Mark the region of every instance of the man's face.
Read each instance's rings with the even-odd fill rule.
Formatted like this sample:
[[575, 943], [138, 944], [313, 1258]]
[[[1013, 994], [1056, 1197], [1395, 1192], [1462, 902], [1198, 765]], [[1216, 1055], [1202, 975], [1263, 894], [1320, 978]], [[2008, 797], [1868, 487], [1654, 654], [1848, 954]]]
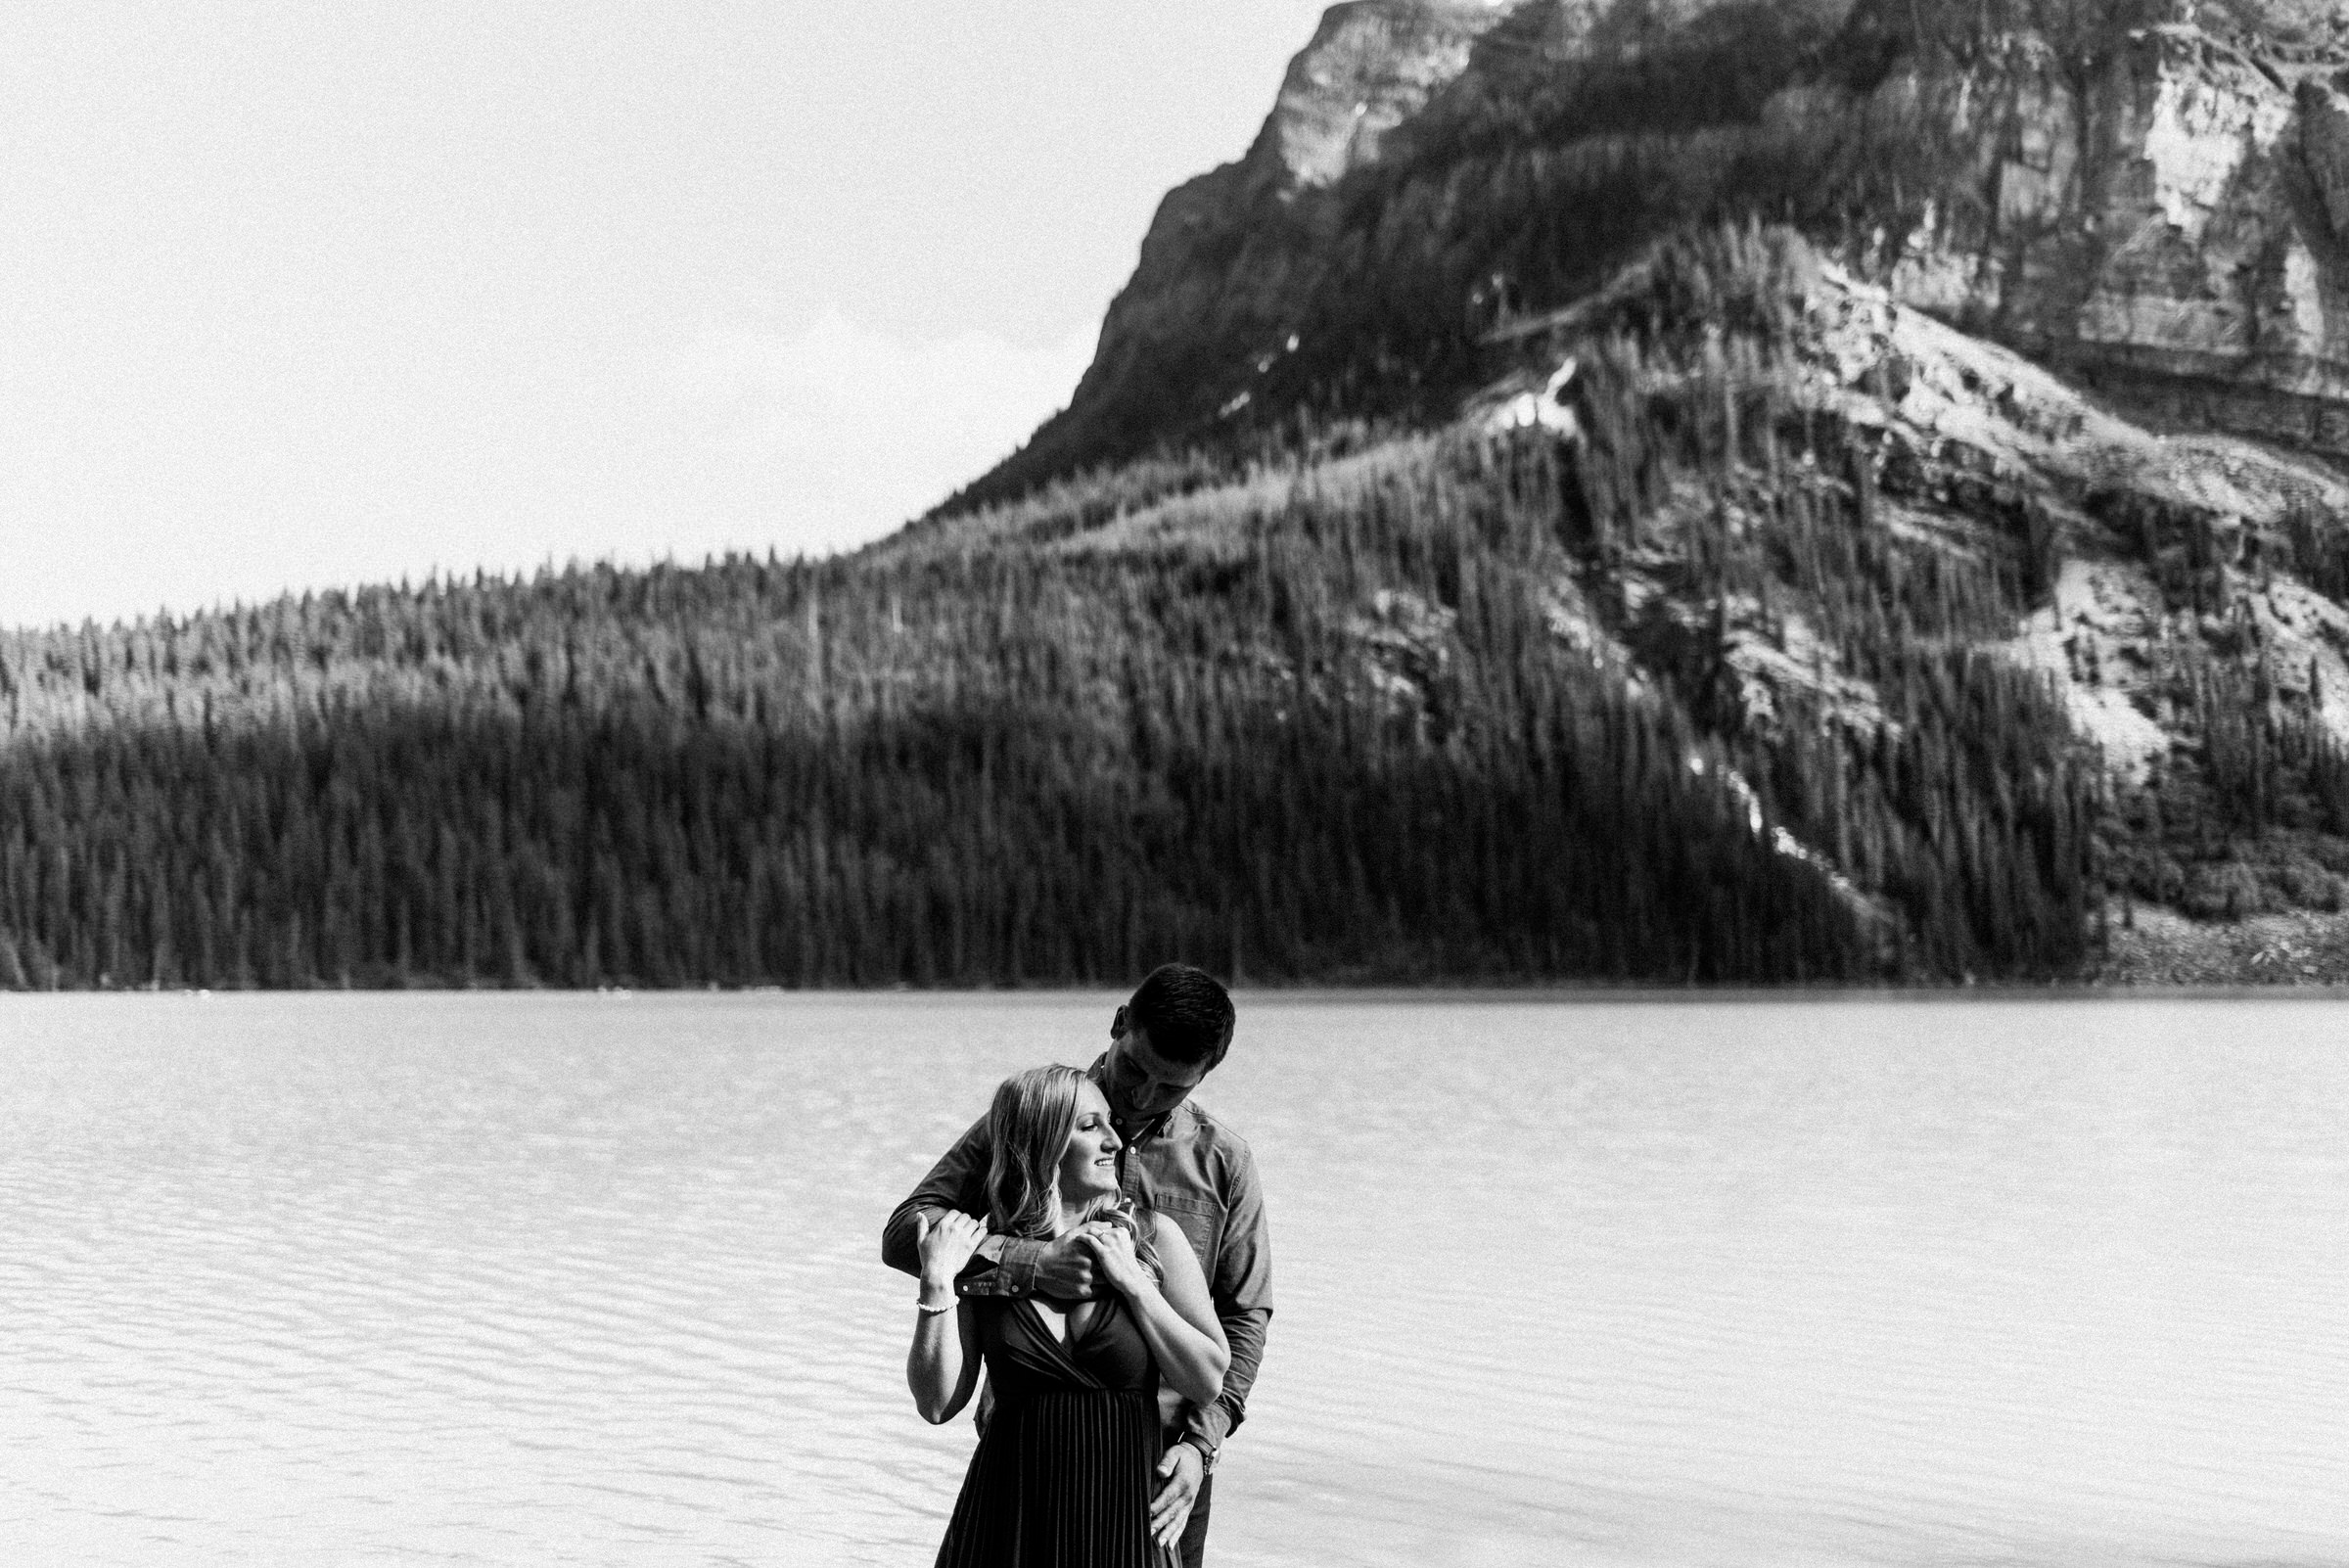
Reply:
[[1114, 1038], [1107, 1060], [1104, 1088], [1115, 1118], [1129, 1123], [1148, 1121], [1174, 1110], [1204, 1079], [1210, 1070], [1206, 1064], [1181, 1065], [1164, 1059], [1151, 1047], [1146, 1029], [1133, 1025]]

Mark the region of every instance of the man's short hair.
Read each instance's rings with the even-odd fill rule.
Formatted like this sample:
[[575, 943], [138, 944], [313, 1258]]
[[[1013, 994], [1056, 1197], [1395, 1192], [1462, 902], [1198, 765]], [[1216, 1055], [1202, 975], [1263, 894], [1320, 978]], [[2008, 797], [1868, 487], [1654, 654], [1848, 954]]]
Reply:
[[1179, 963], [1161, 966], [1149, 975], [1121, 1011], [1121, 1031], [1137, 1027], [1146, 1032], [1151, 1048], [1162, 1058], [1174, 1064], [1218, 1066], [1228, 1048], [1235, 1027], [1235, 1009], [1223, 985], [1201, 969]]

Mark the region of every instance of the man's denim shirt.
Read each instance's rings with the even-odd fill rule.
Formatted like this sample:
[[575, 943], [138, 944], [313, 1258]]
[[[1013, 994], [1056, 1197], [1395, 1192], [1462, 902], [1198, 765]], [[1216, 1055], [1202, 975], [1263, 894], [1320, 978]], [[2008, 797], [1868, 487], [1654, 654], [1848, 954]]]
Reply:
[[[1128, 1140], [1120, 1156], [1121, 1183], [1130, 1198], [1146, 1178], [1151, 1202], [1182, 1230], [1197, 1254], [1229, 1347], [1231, 1360], [1215, 1407], [1185, 1410], [1185, 1428], [1216, 1449], [1244, 1418], [1246, 1399], [1257, 1373], [1272, 1307], [1268, 1230], [1253, 1155], [1245, 1139], [1188, 1099]], [[961, 1136], [891, 1217], [884, 1233], [884, 1262], [907, 1273], [919, 1273], [916, 1214], [952, 1209], [984, 1218], [990, 1208], [986, 1187], [991, 1152], [984, 1117]], [[1026, 1295], [1033, 1287], [1036, 1263], [1046, 1242], [1006, 1240], [999, 1265], [974, 1264], [956, 1284], [965, 1295]], [[1088, 1070], [1097, 1084], [1105, 1076], [1106, 1055]]]

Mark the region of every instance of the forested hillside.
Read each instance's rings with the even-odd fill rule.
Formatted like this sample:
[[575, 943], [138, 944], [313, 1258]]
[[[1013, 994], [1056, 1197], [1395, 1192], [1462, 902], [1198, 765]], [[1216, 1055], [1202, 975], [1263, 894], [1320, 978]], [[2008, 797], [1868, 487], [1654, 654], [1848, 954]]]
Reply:
[[1250, 979], [1585, 976], [1714, 980], [1868, 973], [1879, 959], [1870, 931], [1820, 878], [1787, 874], [1718, 776], [1692, 772], [1693, 734], [1676, 708], [1633, 702], [1548, 636], [1539, 568], [1557, 563], [1556, 473], [1544, 454], [1435, 441], [1381, 451], [1326, 471], [1265, 471], [1174, 503], [1184, 530], [1116, 548], [1097, 526], [1181, 475], [1056, 493], [950, 550], [923, 540], [824, 566], [732, 561], [699, 571], [603, 572], [288, 600], [243, 613], [112, 630], [16, 636], [0, 646], [10, 730], [0, 758], [0, 982], [27, 985], [1109, 983], [1177, 952]]
[[1581, 304], [1496, 346], [1490, 389], [1442, 431], [1375, 439], [1356, 426], [1315, 429], [1288, 452], [1161, 459], [1056, 484], [1025, 501], [919, 525], [858, 555], [310, 595], [216, 616], [0, 637], [0, 983], [21, 986], [1109, 984], [1177, 953], [1253, 982], [1473, 980], [1693, 983], [2080, 976], [2141, 900], [2219, 918], [2338, 906], [2349, 862], [2349, 773], [2323, 711], [2349, 689], [2341, 481], [2240, 443], [2185, 443], [2128, 427], [2019, 359], [1933, 324], [1835, 271], [1790, 231], [1731, 228], [1658, 246]]
[[[950, 506], [859, 554], [324, 592], [186, 619], [0, 634], [0, 987], [1112, 985], [1177, 956], [1251, 983], [2032, 981], [2324, 966], [2255, 922], [2327, 922], [2349, 977], [2349, 482], [2330, 464], [2334, 200], [2348, 234], [2349, 101], [2323, 73], [2343, 46], [2288, 4], [2031, 0], [1958, 8], [1529, 0], [1499, 13], [1434, 0], [1364, 0], [1323, 27], [1355, 76], [1302, 60], [1256, 153], [1170, 200], [1073, 408]], [[2142, 961], [2218, 929], [2250, 931], [2217, 971]], [[1466, 63], [1435, 87], [1422, 60], [1379, 82], [1376, 44], [1402, 38]]]
[[[1669, 334], [1614, 323], [1585, 394], [1592, 439], [1476, 427], [1264, 464], [1147, 464], [820, 565], [758, 562], [303, 597], [220, 617], [9, 638], [0, 648], [9, 739], [0, 759], [0, 981], [27, 985], [1062, 983], [1116, 980], [1176, 952], [1252, 980], [1585, 979], [1701, 982], [2065, 972], [2089, 939], [2100, 780], [2041, 677], [1980, 653], [2036, 591], [2027, 556], [1911, 543], [1874, 521], [1850, 433], [1786, 406], [1740, 432], [1707, 412], [1738, 400]], [[1724, 607], [1757, 593], [1813, 616], [1884, 694], [1888, 712], [1861, 748], [1804, 721], [1765, 730], [1732, 717], [1725, 647], [1602, 601], [1632, 552], [1671, 550], [1677, 592]], [[1680, 258], [1675, 279], [1749, 300], [1758, 355], [1786, 351], [1781, 247], [1732, 235]], [[1766, 495], [1781, 527], [1768, 539], [1727, 520]], [[1692, 532], [1673, 524], [1693, 492], [1710, 496]]]

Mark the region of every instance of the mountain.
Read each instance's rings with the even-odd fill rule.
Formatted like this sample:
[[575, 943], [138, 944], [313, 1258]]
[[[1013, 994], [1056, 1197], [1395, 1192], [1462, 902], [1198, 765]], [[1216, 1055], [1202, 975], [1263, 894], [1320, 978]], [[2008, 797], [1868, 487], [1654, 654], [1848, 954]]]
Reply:
[[2343, 9], [2302, 0], [1997, 0], [1922, 7], [1910, 0], [1530, 0], [1497, 7], [1425, 0], [1362, 0], [1331, 10], [1247, 158], [1183, 186], [1165, 201], [1071, 407], [955, 504], [1016, 496], [1042, 479], [1169, 445], [1262, 433], [1296, 415], [1437, 419], [1474, 383], [1476, 335], [1501, 315], [1567, 304], [1649, 242], [1695, 222], [1787, 222], [1896, 299], [2040, 358], [2151, 418], [2348, 455], [2349, 115]]
[[2349, 978], [2349, 557], [2336, 273], [2344, 46], [2330, 7], [2006, 0], [1968, 5], [1362, 0], [1326, 18], [1247, 156], [1168, 197], [1070, 409], [937, 514], [850, 558], [559, 574], [304, 596], [215, 615], [0, 635], [0, 986], [1105, 984], [1176, 956], [1251, 981], [1715, 984]]

